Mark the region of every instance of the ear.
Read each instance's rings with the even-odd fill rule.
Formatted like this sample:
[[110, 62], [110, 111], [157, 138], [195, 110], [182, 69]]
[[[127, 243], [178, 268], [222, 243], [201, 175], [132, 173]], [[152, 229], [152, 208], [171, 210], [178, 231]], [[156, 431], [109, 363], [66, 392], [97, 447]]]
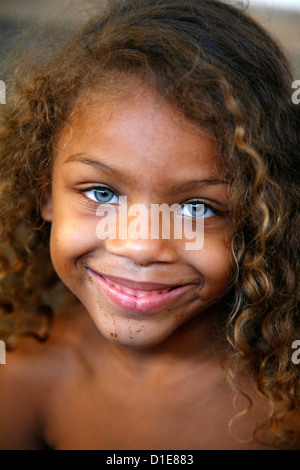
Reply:
[[42, 197], [41, 212], [42, 217], [45, 221], [50, 222], [52, 222], [53, 216], [53, 204], [51, 190], [49, 187], [44, 193]]

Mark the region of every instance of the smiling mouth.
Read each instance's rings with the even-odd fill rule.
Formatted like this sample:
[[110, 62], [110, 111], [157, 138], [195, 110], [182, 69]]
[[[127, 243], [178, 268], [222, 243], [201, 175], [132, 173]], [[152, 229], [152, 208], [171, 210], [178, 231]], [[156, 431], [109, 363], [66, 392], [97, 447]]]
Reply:
[[[128, 279], [103, 276], [99, 273], [94, 271], [90, 268], [87, 269], [104, 295], [116, 306], [123, 310], [143, 314], [148, 314], [155, 313], [175, 303], [181, 296], [196, 284], [175, 285], [171, 285], [152, 283], [144, 283], [133, 281]], [[138, 286], [143, 288], [135, 288]]]
[[182, 286], [173, 286], [168, 288], [162, 289], [153, 289], [149, 290], [137, 289], [133, 289], [128, 287], [123, 284], [119, 283], [101, 275], [100, 275], [102, 278], [106, 280], [106, 282], [121, 291], [129, 294], [137, 298], [146, 296], [150, 295], [161, 294], [163, 294]]
[[92, 273], [98, 277], [100, 277], [109, 285], [123, 292], [135, 297], [142, 297], [152, 295], [163, 294], [171, 291], [183, 286], [188, 284], [178, 284], [174, 283], [170, 284], [153, 282], [138, 282], [131, 279], [113, 276], [106, 274], [104, 275], [90, 268], [88, 268]]

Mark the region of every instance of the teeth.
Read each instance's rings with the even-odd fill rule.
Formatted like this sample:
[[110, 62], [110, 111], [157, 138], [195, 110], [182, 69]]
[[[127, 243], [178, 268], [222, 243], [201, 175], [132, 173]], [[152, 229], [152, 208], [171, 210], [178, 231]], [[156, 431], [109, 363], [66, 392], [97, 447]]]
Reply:
[[117, 288], [122, 291], [135, 296], [137, 297], [141, 297], [145, 296], [150, 295], [165, 293], [172, 289], [173, 288], [168, 288], [160, 290], [153, 290], [149, 291], [132, 289], [129, 288], [116, 282], [112, 282], [112, 281], [106, 278], [104, 279], [111, 285]]

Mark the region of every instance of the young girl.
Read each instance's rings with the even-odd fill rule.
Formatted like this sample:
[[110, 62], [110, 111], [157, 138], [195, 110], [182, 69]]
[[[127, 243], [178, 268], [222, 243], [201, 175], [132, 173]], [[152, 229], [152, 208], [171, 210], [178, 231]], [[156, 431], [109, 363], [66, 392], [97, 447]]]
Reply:
[[[299, 448], [299, 368], [292, 360], [292, 342], [299, 338], [299, 152], [300, 109], [291, 100], [293, 78], [288, 64], [276, 43], [257, 24], [237, 8], [217, 0], [113, 0], [51, 56], [48, 50], [44, 57], [19, 67], [3, 111], [0, 139], [1, 149], [1, 339], [7, 344], [7, 359], [0, 371], [0, 449], [230, 449]], [[128, 229], [133, 218], [128, 208], [137, 203], [150, 210], [153, 204], [180, 205], [175, 217], [183, 224], [188, 219], [197, 230], [196, 219], [204, 224], [203, 247], [193, 251], [185, 245], [191, 234], [185, 231], [183, 236], [134, 237], [130, 231], [124, 236], [103, 236], [98, 223], [116, 220], [117, 228]], [[120, 218], [126, 196], [129, 218]], [[105, 207], [110, 215], [99, 213]]]

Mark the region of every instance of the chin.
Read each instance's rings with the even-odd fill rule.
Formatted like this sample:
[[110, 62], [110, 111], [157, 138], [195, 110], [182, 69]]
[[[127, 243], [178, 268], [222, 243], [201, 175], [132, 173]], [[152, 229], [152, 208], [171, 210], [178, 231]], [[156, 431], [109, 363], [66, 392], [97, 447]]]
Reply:
[[[158, 345], [166, 340], [172, 333], [172, 331], [153, 331], [150, 325], [140, 321], [136, 322], [131, 320], [120, 321], [120, 319], [111, 318], [111, 321], [107, 321], [107, 316], [105, 319], [101, 318], [96, 318], [91, 313], [91, 316], [99, 332], [109, 343], [129, 348], [140, 349], [146, 349]], [[156, 327], [160, 325], [155, 325]]]
[[115, 344], [118, 346], [139, 350], [145, 350], [158, 345], [163, 342], [163, 339], [143, 338], [129, 338], [123, 337], [115, 339], [106, 337], [106, 339]]

